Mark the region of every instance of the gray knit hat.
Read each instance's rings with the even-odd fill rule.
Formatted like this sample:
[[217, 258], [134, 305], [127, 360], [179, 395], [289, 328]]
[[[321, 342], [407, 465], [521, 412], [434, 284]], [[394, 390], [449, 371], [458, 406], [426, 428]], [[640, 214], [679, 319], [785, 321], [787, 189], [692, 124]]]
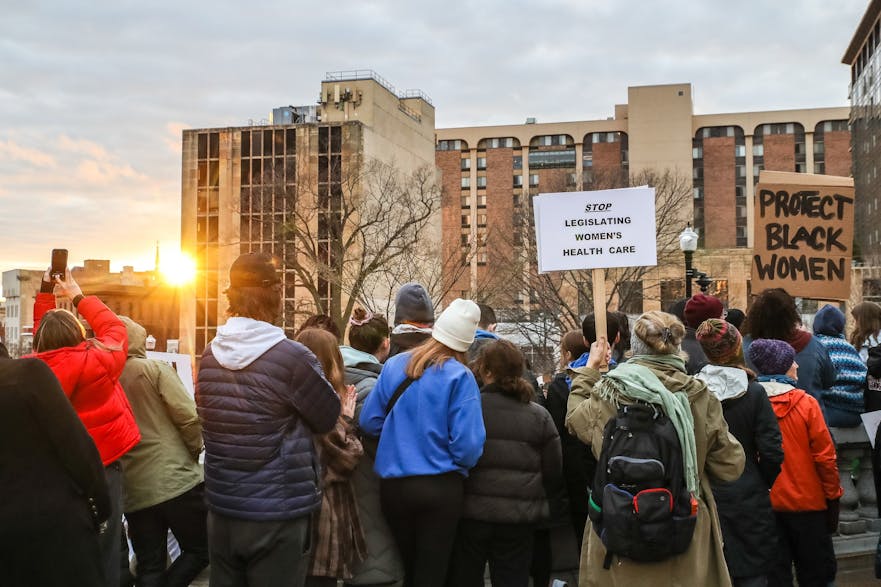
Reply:
[[395, 311], [394, 324], [397, 325], [405, 322], [410, 323], [430, 325], [434, 323], [434, 308], [430, 297], [424, 287], [418, 283], [412, 282], [403, 285], [398, 291], [395, 300]]

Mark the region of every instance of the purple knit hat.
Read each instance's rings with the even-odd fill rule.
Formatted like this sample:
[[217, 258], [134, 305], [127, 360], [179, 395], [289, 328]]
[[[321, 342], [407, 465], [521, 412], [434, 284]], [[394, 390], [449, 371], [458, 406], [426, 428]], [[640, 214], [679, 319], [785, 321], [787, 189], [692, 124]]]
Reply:
[[773, 339], [756, 339], [749, 345], [748, 356], [760, 375], [783, 375], [789, 370], [794, 361], [796, 353], [792, 346], [784, 341]]

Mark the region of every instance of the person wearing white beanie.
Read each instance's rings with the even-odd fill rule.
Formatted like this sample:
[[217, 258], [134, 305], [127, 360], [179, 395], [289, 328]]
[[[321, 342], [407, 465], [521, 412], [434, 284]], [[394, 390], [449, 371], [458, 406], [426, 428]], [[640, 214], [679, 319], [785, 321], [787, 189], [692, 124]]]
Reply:
[[480, 315], [479, 307], [472, 301], [456, 298], [435, 321], [430, 339], [418, 347], [388, 359], [372, 391], [365, 401], [359, 420], [361, 431], [368, 436], [380, 436], [374, 468], [381, 479], [380, 489], [382, 510], [400, 550], [404, 565], [407, 585], [441, 586], [445, 585], [447, 568], [464, 502], [464, 480], [481, 455], [486, 437], [479, 390], [474, 376], [465, 364], [465, 353], [473, 341]]

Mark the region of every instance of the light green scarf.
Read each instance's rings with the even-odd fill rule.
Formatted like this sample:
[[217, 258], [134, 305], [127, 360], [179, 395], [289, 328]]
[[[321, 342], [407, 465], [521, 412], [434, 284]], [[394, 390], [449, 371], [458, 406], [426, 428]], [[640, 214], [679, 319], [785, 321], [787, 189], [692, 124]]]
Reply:
[[[685, 472], [686, 485], [689, 491], [696, 495], [698, 491], [698, 479], [696, 445], [694, 433], [694, 423], [688, 398], [685, 392], [671, 392], [663, 385], [658, 377], [647, 367], [628, 361], [606, 374], [594, 388], [594, 392], [603, 400], [619, 405], [621, 400], [638, 401], [660, 406], [662, 410], [670, 419], [677, 433], [681, 447]], [[638, 358], [677, 367], [680, 363], [684, 372], [684, 363], [681, 358], [672, 355], [654, 356]]]

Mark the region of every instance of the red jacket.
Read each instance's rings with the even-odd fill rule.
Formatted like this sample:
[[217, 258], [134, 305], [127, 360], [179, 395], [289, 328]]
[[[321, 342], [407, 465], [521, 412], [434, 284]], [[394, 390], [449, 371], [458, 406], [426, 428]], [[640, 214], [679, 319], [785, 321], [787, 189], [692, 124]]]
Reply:
[[[89, 296], [82, 299], [76, 309], [90, 325], [98, 341], [111, 350], [105, 350], [89, 339], [74, 347], [65, 347], [32, 355], [48, 364], [60, 382], [64, 391], [96, 445], [105, 466], [117, 460], [140, 441], [140, 435], [130, 406], [123, 390], [119, 383], [119, 377], [125, 365], [128, 343], [125, 325], [114, 313], [95, 296]], [[36, 333], [43, 315], [55, 307], [55, 295], [46, 293], [38, 293], [34, 309], [34, 332]]]
[[[771, 490], [770, 496], [773, 509], [782, 512], [819, 511], [827, 509], [826, 501], [840, 498], [843, 491], [840, 484], [834, 445], [817, 400], [802, 390], [793, 388], [789, 391], [769, 397], [780, 427], [784, 457], [782, 469]], [[775, 383], [774, 387], [786, 384]], [[767, 389], [770, 384], [763, 384]]]

